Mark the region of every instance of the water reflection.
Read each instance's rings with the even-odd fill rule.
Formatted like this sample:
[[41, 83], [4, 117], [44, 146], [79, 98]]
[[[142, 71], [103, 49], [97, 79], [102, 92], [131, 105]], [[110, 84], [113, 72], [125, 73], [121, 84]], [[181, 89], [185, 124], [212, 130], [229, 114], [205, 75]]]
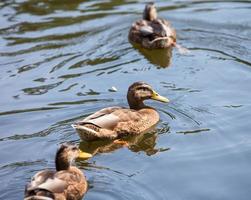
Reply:
[[137, 44], [133, 44], [133, 47], [139, 51], [148, 61], [154, 65], [155, 65], [159, 68], [165, 68], [171, 65], [172, 53], [172, 48], [160, 49], [147, 49], [143, 48], [139, 45]]
[[141, 172], [139, 171], [136, 173], [131, 174], [127, 174], [120, 170], [114, 169], [109, 167], [101, 166], [96, 164], [86, 163], [81, 162], [77, 165], [85, 169], [89, 170], [91, 175], [88, 181], [89, 185], [89, 189], [85, 199], [93, 199], [97, 200], [102, 199], [116, 200], [141, 199], [148, 200], [153, 199], [164, 200], [163, 195], [157, 191], [149, 184], [142, 181], [138, 181], [134, 178]]
[[106, 153], [110, 153], [115, 151], [121, 148], [126, 147], [131, 151], [136, 153], [137, 152], [141, 152], [141, 151], [145, 152], [146, 155], [150, 156], [163, 151], [169, 150], [169, 148], [164, 149], [162, 148], [156, 148], [156, 141], [158, 137], [158, 133], [156, 132], [150, 132], [148, 133], [135, 136], [131, 136], [123, 139], [122, 141], [127, 143], [128, 144], [117, 143], [113, 141], [94, 141], [90, 142], [82, 141], [80, 143], [80, 149], [86, 152], [88, 152], [94, 155], [97, 154]]
[[[127, 40], [128, 32], [132, 22], [141, 17], [145, 2], [118, 0], [105, 1], [61, 0], [28, 0], [11, 1], [0, 1], [0, 14], [1, 18], [0, 31], [0, 84], [1, 88], [0, 109], [0, 166], [7, 166], [0, 169], [1, 184], [0, 199], [18, 200], [22, 197], [25, 183], [36, 171], [49, 167], [54, 167], [54, 154], [58, 144], [68, 141], [79, 143], [79, 138], [70, 125], [75, 121], [88, 115], [99, 109], [113, 105], [127, 105], [122, 93], [126, 92], [128, 85], [138, 80], [150, 81], [160, 93], [170, 97], [171, 103], [167, 106], [151, 103], [158, 109], [162, 121], [158, 126], [163, 128], [152, 133], [148, 133], [142, 137], [131, 138], [128, 146], [103, 142], [80, 144], [82, 148], [88, 147], [90, 151], [97, 155], [92, 158], [85, 171], [92, 187], [86, 196], [85, 200], [112, 199], [141, 199], [145, 200], [188, 199], [196, 200], [223, 197], [230, 200], [240, 199], [249, 200], [251, 193], [249, 187], [251, 170], [250, 165], [250, 124], [246, 119], [250, 119], [251, 114], [250, 101], [250, 45], [250, 1], [204, 1], [200, 0], [156, 1], [161, 17], [171, 20], [183, 45], [188, 46], [194, 56], [178, 56], [176, 50], [148, 50], [133, 46]], [[106, 90], [115, 85], [121, 92], [111, 93]], [[179, 67], [167, 68], [172, 64]], [[171, 146], [171, 151], [160, 153], [169, 149]], [[86, 164], [77, 163], [81, 166]]]
[[54, 83], [52, 84], [44, 85], [36, 87], [30, 88], [24, 88], [23, 91], [25, 94], [32, 95], [41, 95], [46, 93], [50, 90], [53, 89], [63, 83], [62, 81], [60, 82]]
[[202, 128], [200, 129], [191, 130], [181, 131], [180, 131], [175, 132], [179, 134], [185, 134], [183, 135], [190, 134], [194, 134], [203, 132], [207, 132], [211, 130], [208, 128]]

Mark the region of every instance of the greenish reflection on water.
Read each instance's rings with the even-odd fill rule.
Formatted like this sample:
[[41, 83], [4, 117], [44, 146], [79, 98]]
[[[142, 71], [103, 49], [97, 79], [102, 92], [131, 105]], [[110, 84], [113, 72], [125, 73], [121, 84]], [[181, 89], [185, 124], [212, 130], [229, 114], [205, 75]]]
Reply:
[[[84, 199], [143, 199], [147, 200], [186, 199], [200, 200], [205, 199], [249, 200], [251, 196], [250, 186], [251, 172], [251, 140], [249, 131], [251, 127], [249, 120], [251, 116], [251, 84], [251, 42], [250, 1], [199, 1], [195, 0], [167, 1], [156, 1], [160, 17], [169, 19], [177, 30], [179, 43], [191, 50], [189, 55], [181, 55], [175, 50], [146, 50], [128, 43], [127, 35], [132, 22], [139, 18], [144, 7], [144, 1], [102, 1], [30, 0], [10, 1], [0, 1], [0, 86], [1, 90], [0, 107], [0, 175], [1, 180], [0, 199], [18, 200], [22, 198], [25, 184], [36, 171], [54, 167], [54, 154], [59, 144], [68, 141], [79, 143], [81, 148], [96, 154], [93, 158], [87, 161], [80, 161], [76, 164], [84, 171], [90, 183], [90, 188]], [[96, 142], [92, 143], [80, 142], [77, 135], [70, 125], [74, 122], [104, 107], [120, 105], [127, 106], [125, 95], [130, 83], [140, 80], [148, 82], [161, 94], [172, 100], [168, 106], [154, 102], [146, 102], [160, 112], [161, 120], [155, 131], [133, 138], [128, 138], [128, 146], [120, 145], [109, 142]], [[118, 92], [112, 92], [111, 87], [116, 87]]]

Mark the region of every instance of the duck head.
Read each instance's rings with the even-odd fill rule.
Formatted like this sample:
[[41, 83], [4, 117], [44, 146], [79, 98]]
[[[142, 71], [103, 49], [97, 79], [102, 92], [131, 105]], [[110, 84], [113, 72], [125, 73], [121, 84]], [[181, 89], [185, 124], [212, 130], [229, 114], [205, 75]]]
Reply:
[[142, 108], [146, 106], [144, 105], [143, 101], [149, 99], [150, 99], [166, 103], [170, 102], [169, 101], [168, 99], [160, 95], [155, 91], [153, 89], [149, 84], [142, 82], [135, 82], [130, 86], [128, 90], [127, 97], [128, 103], [131, 109], [135, 109], [137, 110]]
[[143, 19], [145, 20], [152, 21], [156, 19], [157, 19], [157, 11], [155, 6], [154, 3], [150, 2], [152, 3], [148, 3], [145, 7], [143, 14]]
[[57, 171], [63, 170], [67, 170], [75, 160], [75, 159], [79, 158], [86, 159], [92, 157], [92, 155], [88, 153], [82, 152], [78, 147], [78, 146], [70, 144], [62, 144], [58, 150], [57, 151], [55, 160], [56, 168]]

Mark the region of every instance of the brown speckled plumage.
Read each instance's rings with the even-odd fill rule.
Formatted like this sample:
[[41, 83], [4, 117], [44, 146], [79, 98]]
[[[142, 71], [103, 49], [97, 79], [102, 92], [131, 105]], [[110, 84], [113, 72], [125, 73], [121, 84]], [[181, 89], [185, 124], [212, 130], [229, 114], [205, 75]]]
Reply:
[[138, 43], [142, 45], [142, 47], [150, 49], [163, 48], [169, 48], [176, 45], [176, 31], [171, 27], [171, 23], [164, 19], [161, 19], [157, 18], [157, 12], [154, 4], [152, 3], [148, 3], [150, 4], [147, 4], [143, 13], [143, 19], [138, 20], [134, 23], [133, 23], [131, 28], [129, 32], [129, 40], [132, 42]]
[[56, 171], [48, 170], [44, 170], [35, 174], [32, 178], [30, 183], [28, 183], [25, 189], [25, 200], [29, 200], [33, 199], [36, 200], [40, 199], [71, 200], [80, 200], [87, 191], [87, 182], [84, 175], [81, 170], [74, 166], [71, 166], [71, 162], [78, 156], [79, 150], [76, 146], [63, 144], [57, 152], [55, 160], [56, 166]]
[[82, 140], [90, 141], [100, 139], [114, 139], [129, 135], [136, 135], [146, 131], [155, 125], [156, 125], [159, 120], [159, 114], [154, 108], [147, 106], [143, 103], [144, 100], [149, 99], [160, 100], [158, 101], [168, 102], [168, 100], [162, 97], [155, 92], [151, 87], [151, 86], [143, 82], [136, 82], [129, 87], [127, 95], [128, 105], [129, 103], [130, 108], [114, 107], [105, 108], [74, 124], [73, 125]]

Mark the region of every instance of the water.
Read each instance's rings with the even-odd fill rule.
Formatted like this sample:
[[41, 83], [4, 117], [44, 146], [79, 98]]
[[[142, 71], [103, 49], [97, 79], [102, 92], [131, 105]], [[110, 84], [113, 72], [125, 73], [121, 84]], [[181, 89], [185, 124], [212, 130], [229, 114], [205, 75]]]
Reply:
[[[189, 55], [180, 55], [175, 48], [172, 52], [164, 51], [156, 51], [150, 52], [131, 45], [127, 39], [127, 33], [132, 22], [141, 17], [144, 1], [45, 1], [7, 1], [0, 2], [1, 23], [0, 28], [0, 86], [1, 90], [0, 107], [0, 199], [22, 200], [25, 183], [39, 170], [54, 167], [54, 153], [61, 142], [71, 141], [96, 154], [93, 158], [87, 161], [80, 161], [76, 164], [85, 172], [91, 186], [84, 199], [89, 200], [108, 199], [181, 200], [185, 199], [202, 200], [208, 199], [247, 200], [251, 199], [251, 140], [250, 133], [251, 125], [249, 121], [251, 114], [251, 22], [250, 1], [158, 1], [157, 6], [161, 17], [169, 19], [177, 30], [179, 43], [191, 50]], [[149, 83], [162, 95], [167, 97], [172, 101], [169, 105], [148, 101], [149, 105], [156, 107], [160, 113], [161, 119], [156, 131], [132, 140], [128, 148], [104, 143], [80, 143], [79, 138], [70, 124], [104, 107], [116, 105], [127, 106], [125, 96], [128, 87], [133, 81], [143, 80]], [[113, 85], [117, 88], [117, 92], [108, 91]]]

